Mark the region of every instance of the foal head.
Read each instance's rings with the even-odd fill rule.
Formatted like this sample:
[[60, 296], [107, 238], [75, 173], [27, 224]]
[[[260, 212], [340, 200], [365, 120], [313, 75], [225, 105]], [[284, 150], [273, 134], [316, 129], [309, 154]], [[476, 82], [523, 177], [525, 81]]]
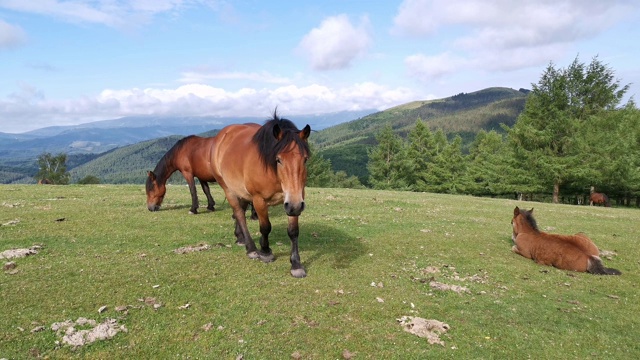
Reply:
[[512, 239], [514, 241], [519, 233], [530, 232], [539, 232], [537, 224], [532, 214], [533, 208], [529, 211], [520, 209], [516, 206], [514, 210], [514, 215], [511, 222], [513, 230]]
[[148, 171], [146, 183], [147, 207], [149, 211], [158, 211], [163, 201], [164, 197], [166, 193], [166, 187], [164, 182], [159, 182], [156, 176], [153, 171]]

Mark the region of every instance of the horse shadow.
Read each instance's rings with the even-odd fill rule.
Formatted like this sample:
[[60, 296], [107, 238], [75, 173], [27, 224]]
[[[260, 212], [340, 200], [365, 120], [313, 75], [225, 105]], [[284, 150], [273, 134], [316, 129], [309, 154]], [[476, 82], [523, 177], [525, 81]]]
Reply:
[[[361, 239], [342, 231], [323, 222], [300, 222], [299, 248], [306, 254], [311, 256], [301, 258], [302, 264], [308, 269], [313, 269], [315, 262], [328, 262], [334, 269], [348, 269], [355, 260], [369, 252], [368, 248]], [[287, 227], [285, 223], [284, 225], [273, 226], [273, 228], [269, 241], [283, 244], [273, 249], [276, 259], [286, 262], [290, 255], [290, 242], [287, 236]]]

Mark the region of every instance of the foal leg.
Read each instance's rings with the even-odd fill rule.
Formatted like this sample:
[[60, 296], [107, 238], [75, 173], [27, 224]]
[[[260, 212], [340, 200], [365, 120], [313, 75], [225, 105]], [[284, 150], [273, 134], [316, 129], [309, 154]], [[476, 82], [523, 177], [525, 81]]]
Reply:
[[291, 276], [298, 278], [302, 278], [306, 276], [306, 272], [304, 268], [300, 262], [300, 258], [298, 248], [298, 237], [299, 233], [298, 220], [298, 216], [288, 216], [288, 235], [291, 241], [291, 254], [290, 261], [292, 266], [291, 269]]
[[274, 256], [269, 246], [269, 242], [268, 237], [271, 231], [272, 227], [268, 217], [268, 207], [262, 199], [256, 201], [255, 198], [252, 206], [257, 215], [259, 221], [261, 237], [260, 242], [261, 249], [258, 253], [260, 259], [264, 262], [271, 262], [274, 260]]
[[208, 201], [208, 204], [207, 209], [210, 211], [215, 211], [215, 202], [210, 192], [210, 188], [207, 182], [205, 181], [200, 180], [200, 182], [202, 189], [206, 196]]

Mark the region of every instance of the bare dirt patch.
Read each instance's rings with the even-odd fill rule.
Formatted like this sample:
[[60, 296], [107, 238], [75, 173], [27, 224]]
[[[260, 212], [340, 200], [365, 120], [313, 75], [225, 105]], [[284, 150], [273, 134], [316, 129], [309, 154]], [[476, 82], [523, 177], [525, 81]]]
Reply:
[[114, 319], [105, 319], [102, 323], [98, 323], [94, 320], [81, 317], [74, 321], [69, 320], [62, 322], [52, 323], [51, 328], [58, 336], [62, 337], [62, 342], [74, 347], [80, 347], [97, 341], [110, 339], [120, 332], [127, 332], [126, 326], [118, 324], [118, 320]]
[[211, 249], [211, 245], [204, 243], [196, 245], [182, 247], [174, 250], [175, 254], [183, 254], [195, 252], [205, 251]]
[[445, 333], [450, 329], [449, 325], [440, 321], [432, 319], [428, 320], [420, 317], [404, 316], [397, 320], [406, 332], [413, 334], [422, 338], [426, 338], [429, 344], [438, 344], [443, 346], [446, 344], [440, 339], [440, 335]]
[[12, 249], [6, 250], [0, 253], [0, 259], [9, 259], [20, 258], [28, 256], [37, 254], [40, 249], [42, 249], [42, 245], [34, 245], [29, 248], [21, 249]]

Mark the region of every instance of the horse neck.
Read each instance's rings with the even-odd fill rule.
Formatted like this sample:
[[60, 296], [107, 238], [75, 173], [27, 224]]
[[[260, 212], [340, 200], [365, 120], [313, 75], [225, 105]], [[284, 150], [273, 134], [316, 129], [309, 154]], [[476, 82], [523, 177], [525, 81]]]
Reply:
[[528, 221], [528, 220], [523, 217], [517, 220], [519, 223], [518, 233], [534, 233], [538, 234], [541, 233], [538, 229], [532, 226]]
[[155, 174], [158, 182], [165, 184], [168, 179], [177, 169], [173, 161], [172, 161], [165, 155], [158, 163], [154, 170], [154, 174]]

